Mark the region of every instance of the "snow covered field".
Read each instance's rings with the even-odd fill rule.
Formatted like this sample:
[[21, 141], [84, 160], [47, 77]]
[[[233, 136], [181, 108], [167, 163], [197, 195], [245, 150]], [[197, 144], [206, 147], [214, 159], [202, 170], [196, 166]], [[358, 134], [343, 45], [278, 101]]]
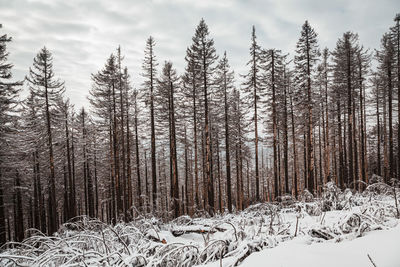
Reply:
[[305, 194], [302, 201], [296, 202], [289, 198], [285, 198], [279, 203], [272, 204], [268, 203], [254, 205], [241, 212], [216, 216], [211, 218], [206, 216], [195, 218], [181, 217], [169, 222], [164, 222], [155, 218], [142, 216], [131, 222], [110, 226], [95, 220], [84, 218], [79, 221], [64, 225], [58, 233], [52, 237], [47, 237], [37, 232], [32, 232], [32, 236], [13, 248], [11, 243], [0, 255], [0, 266], [13, 266], [17, 264], [23, 266], [193, 266], [295, 266], [359, 266], [396, 267], [400, 266], [400, 227], [392, 187], [380, 183], [369, 186], [362, 194], [349, 191], [341, 192], [330, 183], [321, 199], [312, 199]]
[[339, 243], [332, 242], [328, 242], [309, 244], [310, 240], [308, 237], [298, 237], [290, 241], [285, 242], [275, 248], [269, 249], [254, 253], [247, 258], [242, 264], [244, 266], [284, 266], [288, 267], [295, 266], [305, 266], [312, 267], [314, 266], [335, 267], [339, 266], [344, 267], [367, 266], [373, 266], [368, 256], [368, 254], [377, 266], [386, 267], [396, 267], [400, 266], [400, 255], [399, 251], [400, 245], [400, 226], [387, 230], [373, 231], [365, 234], [365, 236], [351, 240], [343, 241]]

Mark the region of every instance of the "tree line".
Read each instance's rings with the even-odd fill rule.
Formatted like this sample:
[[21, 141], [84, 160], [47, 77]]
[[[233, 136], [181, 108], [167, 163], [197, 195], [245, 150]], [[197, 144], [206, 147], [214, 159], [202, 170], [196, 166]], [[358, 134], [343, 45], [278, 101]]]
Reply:
[[[379, 49], [370, 50], [363, 47], [357, 34], [349, 31], [339, 37], [333, 51], [319, 46], [317, 33], [307, 20], [303, 23], [293, 56], [275, 48], [264, 48], [259, 44], [254, 25], [251, 34], [247, 73], [236, 75], [230, 66], [227, 53], [218, 55], [206, 22], [202, 18], [186, 50], [184, 71], [179, 75], [171, 61], [159, 62], [156, 56], [156, 42], [153, 37], [147, 38], [141, 73], [144, 83], [134, 86], [120, 46], [110, 55], [101, 69], [91, 75], [92, 85], [88, 94], [89, 108], [76, 109], [64, 94], [66, 89], [63, 81], [54, 74], [52, 53], [44, 46], [36, 55], [24, 81], [16, 82], [12, 79], [12, 65], [8, 60], [7, 45], [12, 39], [4, 33], [0, 39], [0, 245], [10, 240], [20, 241], [29, 235], [33, 228], [47, 234], [55, 233], [62, 224], [83, 216], [96, 217], [108, 223], [131, 220], [138, 216], [156, 216], [168, 220], [186, 214], [192, 216], [230, 212], [243, 209], [254, 203], [292, 198], [298, 199], [319, 196], [327, 183], [332, 182], [344, 189], [363, 190], [370, 180], [381, 179], [388, 184], [400, 179], [400, 123], [400, 17], [398, 13], [393, 24], [383, 35]], [[21, 90], [27, 90], [28, 95], [21, 99]]]

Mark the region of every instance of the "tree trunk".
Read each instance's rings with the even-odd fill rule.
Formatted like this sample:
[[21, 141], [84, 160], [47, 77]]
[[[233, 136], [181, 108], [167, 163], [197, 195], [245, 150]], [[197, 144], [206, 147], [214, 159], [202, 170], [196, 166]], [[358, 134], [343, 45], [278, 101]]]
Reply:
[[294, 112], [293, 105], [292, 96], [290, 96], [291, 117], [292, 134], [293, 152], [293, 181], [294, 193], [296, 200], [298, 197], [298, 176], [297, 157], [296, 138], [295, 131]]
[[2, 179], [3, 181], [2, 170], [0, 166], [0, 246], [6, 243], [7, 242], [6, 229], [6, 219], [5, 221], [6, 215], [4, 205], [3, 190]]
[[48, 211], [49, 221], [48, 234], [51, 235], [57, 231], [57, 208], [55, 182], [55, 170], [54, 163], [53, 146], [51, 126], [50, 112], [49, 103], [48, 88], [47, 81], [48, 83], [47, 72], [47, 63], [45, 60], [44, 71], [44, 75], [46, 78], [44, 79], [45, 85], [44, 83], [45, 91], [45, 107], [47, 127], [47, 137], [49, 153], [49, 164], [50, 168], [49, 187], [49, 195], [48, 204], [49, 202]]
[[230, 153], [230, 149], [229, 128], [228, 116], [229, 109], [228, 111], [227, 92], [227, 78], [226, 76], [227, 74], [225, 70], [224, 75], [224, 107], [225, 115], [224, 113], [225, 125], [225, 148], [226, 170], [226, 182], [227, 202], [228, 210], [231, 214], [232, 210], [232, 196], [231, 189], [232, 191], [231, 176], [231, 172]]

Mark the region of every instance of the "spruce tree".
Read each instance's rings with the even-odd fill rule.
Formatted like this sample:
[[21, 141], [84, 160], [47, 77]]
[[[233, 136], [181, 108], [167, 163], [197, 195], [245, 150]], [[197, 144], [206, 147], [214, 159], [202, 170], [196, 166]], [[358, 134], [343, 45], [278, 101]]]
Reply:
[[215, 51], [213, 39], [209, 37], [209, 30], [203, 18], [195, 30], [195, 34], [192, 39], [193, 43], [191, 47], [192, 52], [194, 55], [195, 65], [199, 67], [198, 71], [199, 71], [200, 86], [202, 90], [204, 117], [204, 126], [203, 130], [204, 134], [204, 168], [205, 166], [204, 174], [204, 206], [209, 213], [213, 214], [215, 210], [214, 199], [214, 182], [212, 170], [212, 157], [211, 142], [209, 118], [209, 95], [211, 90], [212, 80], [212, 75], [214, 74], [215, 68], [214, 64], [218, 58]]
[[154, 38], [150, 36], [147, 40], [146, 45], [145, 52], [145, 56], [142, 67], [143, 69], [143, 77], [146, 79], [143, 85], [143, 88], [146, 92], [146, 98], [145, 102], [150, 111], [150, 117], [151, 139], [151, 166], [152, 188], [152, 200], [153, 212], [157, 211], [157, 177], [156, 154], [156, 147], [155, 124], [155, 116], [154, 99], [156, 76], [156, 69], [157, 65], [156, 58], [154, 53], [154, 49], [155, 43]]
[[159, 80], [159, 85], [157, 88], [157, 99], [156, 103], [158, 104], [159, 111], [162, 121], [167, 122], [165, 128], [169, 128], [169, 148], [170, 160], [169, 158], [170, 166], [170, 184], [171, 188], [170, 192], [170, 196], [173, 200], [173, 204], [174, 218], [180, 216], [179, 189], [178, 161], [177, 152], [177, 140], [176, 117], [176, 91], [178, 87], [179, 79], [171, 62], [165, 62], [163, 67], [161, 76]]
[[296, 46], [294, 61], [295, 65], [295, 80], [298, 92], [304, 97], [301, 100], [305, 112], [304, 116], [306, 119], [305, 125], [306, 131], [306, 161], [307, 169], [306, 174], [308, 189], [313, 195], [314, 191], [314, 163], [313, 140], [313, 75], [315, 71], [316, 64], [319, 58], [319, 50], [317, 40], [317, 34], [306, 20], [302, 27], [301, 34]]
[[56, 102], [62, 97], [64, 90], [64, 83], [58, 79], [55, 79], [53, 68], [53, 59], [52, 55], [48, 49], [46, 47], [42, 48], [34, 59], [33, 67], [29, 69], [29, 74], [26, 78], [29, 88], [35, 96], [39, 99], [40, 103], [43, 107], [41, 118], [46, 121], [46, 125], [48, 156], [49, 173], [48, 188], [48, 234], [52, 234], [57, 231], [58, 227], [57, 221], [58, 219], [57, 210], [56, 187], [56, 183], [55, 162], [53, 144], [53, 132], [52, 125], [54, 122], [54, 107]]
[[231, 170], [230, 141], [230, 123], [231, 121], [229, 97], [233, 90], [234, 86], [234, 74], [232, 70], [231, 72], [226, 52], [224, 52], [224, 56], [219, 62], [216, 72], [216, 82], [218, 89], [223, 95], [224, 111], [224, 117], [225, 151], [226, 179], [227, 204], [229, 212], [232, 212], [232, 191]]
[[264, 93], [264, 91], [261, 85], [261, 62], [262, 58], [261, 53], [261, 49], [257, 42], [257, 39], [255, 31], [255, 27], [253, 25], [252, 31], [250, 51], [250, 59], [247, 63], [250, 69], [248, 73], [244, 76], [245, 82], [243, 83], [244, 91], [248, 97], [249, 109], [253, 109], [252, 114], [252, 120], [254, 127], [254, 143], [255, 147], [254, 151], [255, 155], [254, 162], [255, 160], [255, 169], [256, 191], [256, 200], [260, 202], [259, 183], [260, 185], [259, 170], [259, 133], [258, 124], [260, 115], [258, 109], [260, 109], [260, 104], [259, 102]]
[[[12, 82], [12, 71], [13, 66], [8, 60], [9, 53], [7, 50], [7, 44], [11, 42], [11, 38], [5, 34], [0, 36], [0, 245], [3, 245], [6, 241], [6, 216], [4, 194], [7, 193], [7, 188], [4, 189], [4, 176], [5, 172], [4, 168], [8, 164], [7, 159], [7, 154], [9, 153], [8, 144], [10, 142], [14, 139], [14, 136], [7, 138], [13, 131], [12, 123], [16, 118], [16, 111], [21, 82]], [[0, 23], [0, 29], [3, 27]]]

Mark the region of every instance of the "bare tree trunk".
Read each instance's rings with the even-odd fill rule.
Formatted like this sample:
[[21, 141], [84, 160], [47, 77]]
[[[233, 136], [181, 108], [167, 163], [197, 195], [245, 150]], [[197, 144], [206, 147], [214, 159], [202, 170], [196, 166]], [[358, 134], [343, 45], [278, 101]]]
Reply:
[[118, 46], [118, 77], [119, 81], [118, 82], [120, 101], [120, 140], [119, 147], [122, 151], [122, 156], [121, 160], [122, 164], [121, 188], [122, 186], [121, 192], [123, 199], [122, 207], [125, 219], [126, 221], [127, 213], [129, 206], [128, 193], [128, 189], [126, 177], [126, 151], [124, 129], [125, 126], [124, 121], [124, 115], [123, 92], [122, 72], [121, 65], [121, 50]]
[[398, 148], [397, 161], [397, 180], [400, 181], [400, 100], [400, 50], [400, 19], [397, 15], [396, 18], [396, 29], [395, 27], [396, 33], [396, 39], [397, 67], [397, 89], [398, 109], [398, 124], [397, 143]]
[[170, 128], [171, 132], [170, 134], [171, 138], [171, 142], [170, 151], [172, 163], [171, 162], [172, 172], [172, 185], [171, 183], [173, 194], [172, 196], [174, 201], [174, 217], [176, 218], [180, 216], [179, 195], [179, 181], [177, 161], [176, 137], [175, 117], [174, 94], [174, 88], [172, 82], [170, 82], [170, 93], [169, 97], [170, 107]]
[[338, 133], [339, 153], [339, 183], [341, 188], [344, 189], [345, 184], [347, 184], [347, 180], [345, 176], [344, 166], [343, 149], [342, 132], [341, 113], [339, 96], [338, 95], [337, 104], [337, 109], [338, 129]]
[[228, 119], [229, 115], [227, 96], [227, 80], [226, 73], [224, 73], [224, 107], [225, 115], [224, 113], [225, 125], [225, 149], [226, 171], [226, 178], [227, 184], [226, 182], [227, 188], [226, 186], [227, 196], [227, 202], [228, 210], [231, 214], [232, 210], [232, 196], [231, 189], [232, 191], [231, 176], [231, 172], [230, 153], [230, 149], [229, 128], [229, 124]]
[[298, 197], [298, 176], [297, 157], [296, 138], [295, 131], [294, 114], [293, 105], [292, 96], [290, 96], [291, 117], [292, 134], [293, 152], [293, 181], [294, 193], [296, 200]]
[[386, 72], [387, 70], [388, 92], [388, 118], [389, 138], [389, 180], [393, 178], [394, 176], [394, 153], [393, 149], [394, 145], [393, 140], [393, 135], [392, 108], [392, 98], [393, 94], [392, 81], [392, 69], [391, 60], [387, 60], [387, 65]]
[[388, 150], [387, 123], [387, 116], [386, 114], [387, 110], [386, 105], [386, 101], [387, 101], [385, 92], [384, 90], [383, 103], [383, 137], [384, 155], [384, 179], [385, 183], [388, 183], [389, 181], [389, 167]]
[[127, 208], [130, 209], [133, 205], [133, 195], [132, 180], [132, 176], [131, 155], [131, 144], [130, 142], [131, 138], [131, 134], [129, 120], [130, 122], [129, 113], [129, 103], [128, 99], [129, 97], [127, 85], [125, 85], [126, 87], [126, 99], [125, 103], [126, 107], [126, 136], [127, 162], [127, 167], [126, 165], [127, 171], [127, 196], [128, 200], [127, 201]]
[[287, 94], [286, 73], [286, 68], [284, 75], [285, 73], [284, 98], [284, 114], [283, 119], [284, 143], [284, 167], [283, 165], [284, 170], [285, 190], [285, 194], [290, 194], [289, 185], [289, 173], [288, 152], [289, 148], [288, 135], [288, 113]]
[[3, 189], [3, 185], [2, 179], [3, 181], [2, 170], [0, 166], [0, 245], [2, 245], [6, 243], [7, 242], [6, 229], [6, 219], [5, 221], [6, 215], [4, 206]]
[[[154, 80], [153, 73], [153, 62], [151, 59], [150, 64], [150, 109], [151, 131], [151, 164], [152, 172], [151, 170], [152, 178], [152, 184], [153, 212], [157, 212], [157, 184], [156, 163], [156, 146], [155, 133], [154, 102], [153, 84]], [[152, 58], [152, 49], [151, 51], [150, 58]]]
[[114, 169], [115, 186], [116, 196], [116, 208], [117, 216], [121, 215], [123, 211], [122, 192], [120, 174], [119, 151], [118, 141], [117, 130], [117, 124], [116, 103], [115, 84], [113, 80], [112, 83], [112, 106], [113, 104], [112, 113], [112, 119], [113, 125], [112, 129], [113, 141], [113, 147]]
[[218, 196], [219, 210], [222, 215], [223, 211], [223, 200], [222, 196], [223, 194], [222, 189], [222, 185], [221, 178], [222, 180], [221, 173], [220, 158], [219, 139], [219, 138], [217, 134], [216, 141], [216, 145], [217, 163], [217, 171], [218, 189]]
[[362, 181], [366, 182], [367, 177], [366, 174], [366, 165], [365, 160], [366, 156], [366, 152], [365, 145], [366, 147], [366, 142], [364, 141], [365, 137], [366, 130], [364, 122], [364, 102], [363, 87], [362, 66], [360, 55], [358, 55], [359, 59], [359, 76], [360, 96], [360, 129], [361, 135], [360, 139], [361, 157], [361, 167], [360, 165], [361, 173], [361, 177]]
[[24, 224], [23, 211], [23, 207], [21, 189], [21, 183], [18, 170], [16, 170], [15, 191], [15, 196], [14, 194], [15, 200], [15, 205], [16, 215], [14, 219], [15, 225], [15, 231], [16, 241], [18, 242], [22, 242], [24, 238]]
[[310, 57], [310, 51], [309, 44], [307, 38], [307, 123], [307, 163], [308, 171], [307, 169], [308, 185], [308, 189], [312, 195], [314, 192], [314, 169], [313, 136], [312, 105], [312, 101], [311, 80]]
[[198, 147], [197, 134], [198, 136], [197, 129], [197, 118], [196, 99], [197, 97], [196, 94], [195, 79], [194, 77], [192, 82], [193, 84], [193, 132], [194, 152], [194, 166], [195, 186], [195, 197], [196, 207], [198, 208], [200, 207], [199, 186], [199, 180], [198, 171], [199, 173], [198, 166]]
[[[271, 73], [272, 95], [272, 109], [273, 131], [273, 161], [274, 167], [273, 165], [274, 185], [274, 200], [278, 200], [277, 199], [280, 195], [280, 193], [278, 181], [278, 168], [277, 163], [278, 165], [277, 136], [278, 132], [277, 129], [276, 100], [275, 79], [275, 55], [273, 49], [271, 52]], [[258, 169], [258, 163], [256, 167], [256, 172], [258, 172], [257, 167]], [[257, 199], [258, 201], [258, 197], [257, 195]]]
[[138, 126], [137, 107], [137, 98], [136, 100], [137, 95], [135, 95], [134, 102], [134, 107], [135, 111], [134, 112], [134, 120], [135, 140], [136, 167], [137, 185], [137, 190], [138, 204], [139, 208], [143, 206], [142, 195], [142, 188], [140, 170], [140, 160], [139, 147]]

